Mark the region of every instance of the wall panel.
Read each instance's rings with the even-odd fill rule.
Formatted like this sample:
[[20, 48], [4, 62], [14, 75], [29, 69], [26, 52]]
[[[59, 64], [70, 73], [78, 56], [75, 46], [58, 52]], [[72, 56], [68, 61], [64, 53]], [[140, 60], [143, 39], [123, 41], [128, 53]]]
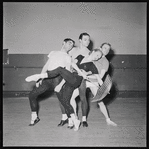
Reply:
[[[113, 80], [115, 87], [118, 91], [146, 91], [146, 86], [147, 80], [146, 73], [146, 55], [109, 55], [108, 58], [110, 61], [110, 66], [109, 73], [111, 76]], [[25, 78], [30, 75], [37, 73], [40, 73], [42, 68], [46, 62], [47, 60], [47, 54], [10, 54], [9, 57], [9, 65], [4, 65], [3, 70], [3, 90], [6, 91], [30, 91], [35, 83], [34, 82], [30, 82], [30, 83], [25, 82]]]
[[6, 91], [30, 91], [34, 85], [36, 83], [34, 82], [29, 82], [29, 83], [25, 81], [25, 78], [30, 75], [34, 74], [39, 73], [41, 72], [41, 68], [4, 68], [3, 71], [3, 84], [4, 82], [3, 90]]
[[113, 81], [116, 85], [116, 88], [120, 91], [145, 91], [146, 89], [146, 69], [115, 69], [114, 71], [113, 78], [112, 76]]

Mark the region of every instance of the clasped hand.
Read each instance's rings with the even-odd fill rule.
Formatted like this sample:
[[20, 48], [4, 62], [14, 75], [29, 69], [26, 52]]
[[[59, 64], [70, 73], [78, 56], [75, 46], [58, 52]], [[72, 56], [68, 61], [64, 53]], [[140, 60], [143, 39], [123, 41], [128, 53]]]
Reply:
[[40, 79], [40, 80], [36, 82], [36, 87], [39, 87], [42, 83], [42, 79]]
[[83, 73], [82, 77], [87, 80], [89, 80], [89, 77], [86, 75], [89, 75], [93, 73], [90, 71], [86, 72], [86, 71], [81, 69], [82, 73]]

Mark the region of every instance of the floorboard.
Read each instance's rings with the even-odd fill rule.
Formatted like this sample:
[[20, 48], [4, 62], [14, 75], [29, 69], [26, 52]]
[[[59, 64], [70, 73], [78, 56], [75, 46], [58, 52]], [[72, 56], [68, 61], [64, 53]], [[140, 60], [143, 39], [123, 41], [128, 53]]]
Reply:
[[[57, 127], [57, 125], [60, 121], [61, 117], [61, 113], [57, 97], [50, 97], [43, 100], [39, 102], [40, 107], [39, 116], [41, 120], [39, 123], [32, 127], [27, 126], [30, 122], [30, 115], [31, 113], [28, 98], [26, 97], [19, 97], [15, 98], [3, 98], [3, 147], [12, 146], [98, 146], [125, 147], [146, 147], [146, 98], [117, 98], [109, 104], [107, 106], [111, 119], [119, 125], [117, 127], [109, 126], [107, 125], [104, 117], [95, 103], [90, 103], [90, 111], [88, 117], [88, 121], [89, 127], [85, 128], [81, 126], [79, 130], [76, 132], [72, 129], [73, 130], [68, 129], [66, 125], [62, 127]], [[79, 105], [79, 117], [81, 120], [81, 115], [80, 102]]]

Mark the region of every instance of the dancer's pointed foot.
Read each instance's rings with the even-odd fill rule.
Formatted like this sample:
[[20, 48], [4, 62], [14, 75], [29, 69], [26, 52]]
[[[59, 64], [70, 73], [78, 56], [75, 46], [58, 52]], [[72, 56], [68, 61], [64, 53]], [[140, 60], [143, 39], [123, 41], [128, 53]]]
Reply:
[[109, 125], [116, 126], [118, 125], [109, 119], [106, 120], [108, 126]]
[[32, 75], [26, 78], [25, 81], [28, 82], [35, 81], [35, 82], [39, 80], [41, 77], [41, 75], [39, 74], [34, 74], [36, 75]]

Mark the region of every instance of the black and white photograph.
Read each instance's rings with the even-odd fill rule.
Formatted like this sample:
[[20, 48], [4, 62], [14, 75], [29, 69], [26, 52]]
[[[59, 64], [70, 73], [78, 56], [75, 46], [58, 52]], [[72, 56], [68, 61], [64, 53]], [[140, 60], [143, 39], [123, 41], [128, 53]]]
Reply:
[[2, 121], [2, 146], [5, 147], [147, 147], [147, 80], [147, 2], [138, 2], [3, 2], [3, 72]]

